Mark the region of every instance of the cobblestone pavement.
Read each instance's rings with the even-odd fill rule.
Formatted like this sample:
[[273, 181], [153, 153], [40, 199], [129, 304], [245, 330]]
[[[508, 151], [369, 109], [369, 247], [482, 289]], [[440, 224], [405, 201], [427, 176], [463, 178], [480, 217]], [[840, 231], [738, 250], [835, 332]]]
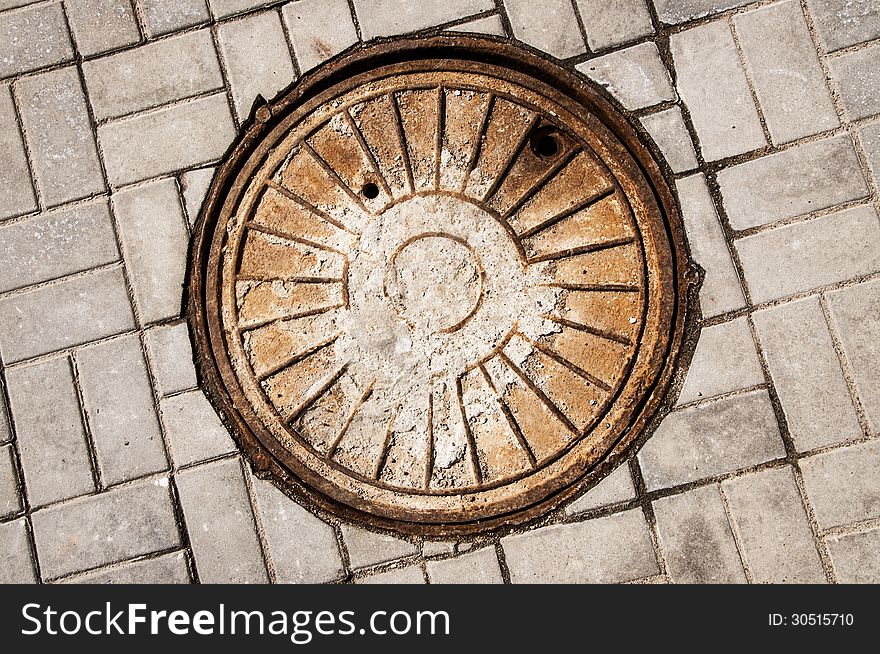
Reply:
[[[3, 387], [0, 422], [0, 580], [19, 582], [629, 582], [880, 582], [880, 4], [875, 0], [456, 0], [302, 0], [279, 2], [244, 0], [0, 0], [0, 349]], [[457, 542], [407, 540], [366, 530], [306, 511], [268, 483], [255, 479], [198, 386], [180, 303], [188, 237], [214, 169], [259, 93], [269, 99], [311, 67], [362, 39], [444, 29], [495, 34], [518, 40], [561, 59], [608, 89], [656, 141], [674, 173], [693, 254], [707, 272], [701, 295], [703, 330], [679, 403], [638, 455], [587, 494], [524, 533]]]

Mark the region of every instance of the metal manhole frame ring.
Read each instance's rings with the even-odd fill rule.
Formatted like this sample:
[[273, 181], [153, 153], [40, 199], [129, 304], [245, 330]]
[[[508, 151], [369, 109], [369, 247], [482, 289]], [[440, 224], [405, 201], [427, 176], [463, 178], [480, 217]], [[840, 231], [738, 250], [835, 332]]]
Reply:
[[[253, 119], [224, 158], [206, 197], [194, 231], [187, 285], [187, 312], [203, 388], [260, 476], [270, 478], [296, 499], [348, 520], [399, 532], [429, 536], [468, 535], [531, 522], [590, 487], [615, 468], [629, 451], [645, 440], [671, 403], [669, 391], [676, 376], [685, 341], [686, 324], [693, 322], [694, 279], [678, 205], [656, 157], [614, 103], [577, 74], [528, 51], [499, 40], [455, 35], [393, 40], [357, 48], [307, 74], [273, 103], [254, 106]], [[663, 305], [669, 315], [664, 354], [656, 366], [659, 371], [649, 389], [643, 390], [626, 426], [600, 457], [573, 479], [564, 479], [550, 495], [538, 488], [530, 505], [476, 520], [434, 522], [418, 521], [395, 515], [378, 515], [352, 497], [345, 502], [325, 492], [327, 481], [305, 466], [290, 465], [292, 456], [279, 442], [257, 435], [243, 412], [249, 411], [248, 401], [230, 364], [222, 334], [220, 288], [213, 295], [207, 288], [219, 267], [220, 252], [213, 247], [216, 224], [230, 193], [239, 199], [248, 182], [240, 182], [244, 165], [253, 160], [265, 137], [282, 123], [296, 124], [312, 111], [305, 108], [320, 102], [324, 95], [338, 96], [360, 85], [352, 81], [386, 66], [405, 66], [410, 62], [446, 59], [495, 66], [552, 87], [587, 124], [596, 120], [625, 148], [637, 172], [630, 181], [638, 185], [644, 182], [667, 235], [673, 297], [670, 306]], [[225, 352], [225, 359], [217, 360], [216, 352]], [[512, 82], [529, 88], [520, 78]]]

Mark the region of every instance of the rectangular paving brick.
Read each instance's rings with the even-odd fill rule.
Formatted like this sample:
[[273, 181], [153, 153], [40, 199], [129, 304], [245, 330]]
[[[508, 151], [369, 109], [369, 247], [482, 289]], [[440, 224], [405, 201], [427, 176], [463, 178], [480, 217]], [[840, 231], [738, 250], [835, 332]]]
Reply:
[[167, 549], [180, 545], [180, 535], [175, 519], [167, 477], [140, 481], [105, 492], [35, 512], [32, 517], [36, 546], [43, 576], [49, 579]]
[[724, 169], [718, 173], [718, 181], [730, 223], [734, 229], [745, 229], [819, 210], [867, 196], [868, 190], [849, 137], [842, 135], [798, 145], [785, 150]]
[[268, 579], [239, 458], [232, 458], [179, 472], [176, 479], [199, 580], [203, 583], [266, 583]]
[[235, 444], [211, 405], [201, 390], [195, 390], [161, 399], [160, 405], [172, 459], [177, 467], [184, 466], [235, 451]]
[[351, 525], [343, 524], [342, 529], [343, 539], [348, 550], [351, 567], [355, 569], [388, 562], [418, 553], [418, 547], [411, 542], [383, 533], [377, 533]]
[[456, 558], [430, 561], [426, 564], [428, 578], [431, 584], [501, 584], [503, 581], [497, 555], [494, 547], [487, 547], [463, 555]]
[[103, 481], [108, 485], [167, 469], [167, 461], [140, 340], [136, 334], [123, 337], [77, 350], [75, 358], [84, 405]]
[[786, 466], [727, 480], [722, 483], [722, 489], [729, 503], [732, 518], [742, 549], [744, 559], [755, 583], [822, 583], [826, 581], [805, 511], [790, 467]]
[[208, 167], [188, 171], [182, 174], [179, 179], [182, 194], [187, 215], [190, 225], [194, 225], [201, 209], [206, 195], [214, 176], [215, 171], [215, 167]]
[[225, 17], [240, 13], [269, 4], [273, 0], [208, 0], [213, 14], [217, 18]]
[[145, 324], [179, 316], [182, 311], [182, 295], [189, 238], [175, 179], [166, 179], [125, 190], [113, 194], [113, 201], [124, 258], [141, 323]]
[[861, 431], [853, 404], [817, 297], [811, 297], [756, 312], [753, 317], [774, 384], [787, 420], [788, 428], [797, 449], [803, 451], [861, 437]]
[[849, 583], [876, 584], [880, 583], [880, 557], [876, 556], [880, 548], [880, 527], [865, 532], [836, 537], [828, 538], [827, 543], [839, 583]]
[[469, 33], [478, 33], [500, 36], [507, 36], [507, 32], [499, 15], [494, 14], [488, 16], [456, 25], [447, 29], [447, 31], [455, 31]]
[[630, 471], [626, 463], [620, 465], [597, 485], [586, 493], [564, 508], [567, 515], [576, 515], [597, 508], [628, 501], [635, 498], [635, 492]]
[[638, 454], [648, 491], [660, 489], [732, 472], [785, 456], [785, 452], [768, 394], [763, 389], [713, 401], [670, 413]]
[[133, 329], [134, 322], [121, 268], [112, 268], [89, 273], [0, 299], [0, 352], [5, 363], [14, 362]]
[[53, 205], [80, 198], [103, 191], [105, 186], [92, 129], [79, 76], [75, 67], [67, 67], [20, 80], [15, 86], [26, 138], [30, 147], [33, 169], [39, 191], [46, 204]]
[[652, 0], [656, 9], [659, 19], [663, 22], [669, 24], [675, 24], [721, 12], [747, 4], [753, 0]]
[[5, 254], [0, 260], [0, 291], [7, 291], [110, 263], [119, 259], [119, 254], [115, 239], [108, 206], [105, 198], [54, 211], [0, 226], [0, 250]]
[[538, 6], [531, 0], [504, 0], [504, 6], [511, 24], [514, 37], [540, 50], [558, 58], [572, 57], [582, 53], [586, 50], [573, 5], [569, 0], [543, 0]]
[[23, 518], [12, 522], [0, 523], [0, 583], [9, 584], [31, 584], [37, 581], [34, 567], [31, 557], [30, 538]]
[[22, 503], [18, 487], [18, 481], [14, 459], [14, 451], [12, 445], [7, 445], [0, 448], [0, 519], [8, 517], [18, 512], [22, 509]]
[[134, 0], [144, 21], [144, 28], [147, 36], [151, 38], [207, 22], [210, 18], [206, 0]]
[[87, 57], [137, 43], [140, 39], [140, 33], [131, 3], [119, 0], [65, 0], [66, 11], [78, 52]]
[[237, 117], [242, 121], [249, 117], [257, 95], [262, 95], [266, 101], [273, 99], [279, 91], [289, 85], [296, 76], [278, 12], [270, 11], [251, 15], [241, 19], [223, 23], [218, 27], [217, 36], [232, 93]]
[[95, 491], [92, 469], [71, 368], [67, 358], [58, 358], [36, 365], [7, 369], [8, 389], [27, 495], [30, 505], [36, 507]]
[[594, 51], [614, 46], [652, 34], [654, 30], [646, 0], [577, 0], [576, 4], [582, 19], [590, 48]]
[[645, 518], [640, 508], [574, 524], [548, 526], [529, 532], [504, 538], [501, 540], [512, 583], [612, 583], [630, 581], [658, 574], [659, 570]]
[[661, 151], [674, 173], [679, 173], [696, 168], [698, 163], [693, 143], [685, 125], [680, 108], [676, 106], [672, 108], [642, 117], [641, 122]]
[[800, 463], [808, 496], [812, 502], [817, 522], [822, 529], [880, 518], [880, 444], [877, 439], [801, 459]]
[[2, 78], [71, 60], [74, 55], [73, 49], [60, 2], [27, 7], [19, 11], [3, 13], [0, 17], [0, 78]]
[[671, 35], [669, 43], [677, 73], [678, 91], [689, 110], [700, 144], [700, 148], [706, 160], [712, 161], [739, 154], [762, 147], [766, 142], [754, 103], [729, 26], [726, 21], [716, 21]]
[[668, 72], [660, 58], [656, 45], [652, 42], [647, 42], [626, 49], [613, 52], [580, 64], [576, 68], [598, 83], [603, 85], [625, 108], [633, 110], [644, 108], [666, 101], [674, 101], [676, 97]]
[[20, 129], [18, 124], [10, 85], [0, 85], [0, 150], [5, 154], [0, 160], [0, 179], [4, 179], [4, 191], [0, 196], [0, 219], [35, 210], [37, 206], [25, 149]]
[[869, 206], [862, 206], [753, 235], [736, 241], [736, 245], [753, 302], [763, 302], [880, 270], [880, 227], [875, 210]]
[[831, 311], [832, 321], [841, 341], [844, 353], [853, 374], [857, 392], [865, 411], [870, 427], [875, 434], [880, 432], [880, 368], [877, 364], [880, 359], [880, 281], [875, 280], [836, 291], [828, 294]]
[[718, 486], [714, 484], [694, 489], [682, 494], [658, 499], [653, 503], [660, 545], [667, 565], [667, 571], [672, 582], [689, 584], [702, 583], [745, 583], [746, 579], [742, 564], [724, 507]]
[[415, 3], [408, 0], [355, 0], [353, 2], [363, 39], [367, 40], [382, 36], [390, 36], [424, 29], [470, 15], [495, 9], [496, 5], [494, 0], [447, 0], [443, 2]]
[[865, 152], [868, 164], [876, 184], [880, 184], [880, 122], [868, 125], [859, 130], [859, 136]]
[[880, 43], [846, 54], [828, 60], [833, 81], [839, 92], [846, 117], [851, 120], [863, 118], [880, 113], [880, 55]]
[[821, 40], [826, 50], [831, 51], [846, 47], [875, 38], [880, 37], [880, 9], [875, 0], [807, 0], [807, 6], [820, 34]]
[[190, 580], [184, 552], [179, 551], [165, 554], [155, 557], [117, 565], [67, 579], [62, 583], [91, 584], [189, 584]]
[[368, 584], [373, 585], [377, 584], [388, 585], [413, 585], [426, 583], [423, 571], [418, 565], [411, 565], [385, 571], [368, 577], [356, 580], [356, 584]]
[[788, 0], [782, 3], [764, 7], [736, 16], [734, 23], [761, 107], [773, 142], [779, 144], [837, 127], [839, 123], [817, 55], [803, 15], [800, 2]]
[[682, 216], [693, 256], [696, 261], [705, 271], [705, 276], [700, 292], [700, 305], [704, 317], [711, 317], [744, 307], [745, 301], [739, 279], [713, 202], [708, 190], [704, 175], [698, 174], [677, 181], [676, 186], [681, 206]]
[[161, 396], [196, 387], [197, 381], [188, 327], [186, 323], [180, 323], [176, 325], [155, 327], [145, 331], [145, 342], [157, 390]]
[[357, 34], [347, 0], [299, 0], [282, 6], [282, 15], [299, 68], [304, 72], [344, 50], [357, 41]]

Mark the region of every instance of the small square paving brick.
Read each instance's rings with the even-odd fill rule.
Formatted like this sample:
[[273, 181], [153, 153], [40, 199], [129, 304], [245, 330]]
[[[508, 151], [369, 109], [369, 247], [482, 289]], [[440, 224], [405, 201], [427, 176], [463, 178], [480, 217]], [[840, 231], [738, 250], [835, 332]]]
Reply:
[[540, 50], [558, 58], [566, 58], [582, 54], [586, 50], [573, 5], [569, 0], [543, 0], [538, 6], [531, 0], [504, 0], [504, 5], [510, 20], [514, 37]]
[[837, 127], [839, 123], [821, 67], [803, 15], [800, 3], [794, 0], [761, 8], [735, 17], [734, 23], [773, 143], [784, 143], [812, 134]]
[[140, 39], [140, 34], [131, 3], [126, 0], [65, 0], [66, 11], [78, 52], [86, 57], [137, 43]]
[[135, 0], [137, 5], [144, 20], [144, 26], [147, 36], [152, 38], [206, 22], [211, 18], [205, 0]]
[[659, 19], [663, 22], [669, 24], [675, 24], [706, 16], [747, 4], [753, 0], [653, 0]]
[[880, 43], [841, 56], [828, 59], [833, 80], [840, 94], [846, 116], [852, 121], [880, 113]]
[[177, 484], [199, 580], [203, 583], [266, 583], [268, 579], [240, 461], [237, 457], [185, 470], [177, 474]]
[[278, 12], [267, 11], [236, 20], [222, 23], [217, 29], [217, 36], [233, 97], [237, 116], [241, 122], [248, 118], [258, 94], [267, 100], [273, 99], [279, 91], [289, 85], [296, 77]]
[[880, 528], [876, 528], [869, 531], [842, 536], [829, 538], [827, 542], [839, 583], [853, 583], [876, 584], [880, 583], [880, 556], [877, 555], [880, 550]]
[[355, 583], [374, 585], [378, 584], [387, 585], [414, 585], [426, 583], [423, 571], [418, 565], [411, 565], [405, 567], [397, 568], [385, 571], [362, 579], [358, 579]]
[[10, 85], [0, 85], [0, 150], [5, 154], [0, 160], [0, 179], [4, 179], [4, 191], [0, 196], [0, 220], [15, 215], [33, 211], [37, 206], [23, 140], [18, 124]]
[[743, 557], [755, 583], [822, 583], [826, 581], [806, 514], [790, 467], [786, 466], [731, 479], [722, 483], [722, 489], [729, 502], [732, 519], [743, 550]]
[[875, 434], [880, 432], [880, 362], [880, 281], [875, 280], [829, 293], [832, 321], [842, 343], [844, 353], [853, 373], [857, 392], [867, 415], [870, 427]]
[[503, 581], [497, 555], [494, 547], [488, 547], [465, 554], [456, 558], [430, 561], [426, 565], [428, 578], [432, 584], [501, 584]]
[[862, 435], [855, 410], [817, 297], [811, 297], [756, 312], [753, 316], [765, 357], [788, 424], [788, 428], [797, 449], [804, 451], [857, 438]]
[[105, 187], [93, 133], [79, 76], [75, 67], [68, 67], [21, 79], [15, 86], [26, 138], [30, 148], [33, 168], [39, 191], [47, 205], [55, 205], [103, 191]]
[[180, 536], [175, 520], [167, 477], [140, 481], [102, 493], [35, 512], [32, 517], [36, 546], [43, 576], [50, 579], [181, 545]]
[[713, 484], [695, 489], [682, 494], [658, 499], [653, 503], [660, 543], [667, 565], [668, 573], [673, 583], [746, 583], [746, 578], [721, 497], [719, 487]]
[[95, 447], [98, 464], [104, 483], [110, 485], [167, 469], [167, 462], [150, 384], [148, 378], [140, 338], [135, 334], [89, 346], [77, 351], [75, 357], [84, 405]]
[[0, 78], [2, 78], [71, 60], [74, 55], [73, 49], [63, 13], [61, 2], [53, 2], [2, 13], [0, 17]]
[[83, 72], [96, 119], [103, 120], [150, 108], [223, 87], [223, 79], [210, 31], [206, 29], [175, 36], [102, 58], [83, 63]]
[[112, 195], [124, 257], [140, 321], [144, 324], [180, 316], [182, 310], [182, 296], [188, 246], [187, 222], [181, 207], [177, 185], [174, 179], [166, 179], [124, 190]]
[[165, 325], [148, 329], [145, 334], [145, 342], [150, 363], [157, 389], [160, 395], [165, 395], [195, 388], [197, 381], [188, 327], [186, 323], [180, 323], [176, 325]]
[[385, 534], [372, 532], [349, 524], [342, 524], [342, 530], [343, 538], [347, 548], [352, 569], [356, 569], [388, 562], [418, 553], [418, 547], [408, 541]]
[[367, 40], [382, 36], [391, 36], [421, 30], [485, 11], [494, 10], [496, 6], [494, 0], [445, 0], [441, 2], [429, 2], [415, 3], [410, 0], [353, 0], [356, 15], [361, 31], [363, 39]]
[[661, 102], [675, 100], [676, 96], [668, 72], [660, 58], [656, 45], [652, 41], [621, 50], [579, 64], [576, 68], [598, 83], [604, 86], [625, 108], [633, 110], [644, 108]]
[[880, 518], [880, 441], [873, 440], [801, 459], [801, 466], [808, 495], [813, 504], [818, 525], [822, 529]]
[[880, 223], [872, 206], [862, 206], [763, 232], [736, 241], [736, 245], [753, 302], [758, 303], [846, 280], [880, 270]]
[[121, 564], [64, 580], [64, 583], [89, 584], [189, 584], [190, 580], [185, 555], [181, 550], [138, 561]]
[[826, 50], [831, 51], [880, 37], [880, 7], [875, 0], [807, 0], [807, 5], [817, 27]]
[[24, 519], [21, 519], [0, 524], [0, 583], [9, 584], [31, 584], [37, 581], [31, 555], [30, 541]]
[[762, 389], [722, 399], [709, 401], [699, 405], [670, 413], [638, 454], [648, 490], [655, 490], [732, 472], [785, 456], [785, 452], [768, 394]]
[[740, 230], [800, 215], [864, 197], [869, 193], [849, 136], [842, 135], [802, 144], [722, 170], [718, 175], [718, 181], [731, 227]]
[[279, 583], [320, 583], [338, 580], [345, 574], [334, 530], [331, 526], [312, 514], [289, 498], [270, 482], [252, 478], [262, 524], [266, 537], [269, 554], [275, 569], [275, 581]]
[[507, 32], [499, 15], [495, 14], [486, 17], [467, 22], [448, 28], [447, 31], [455, 31], [469, 33], [488, 34], [498, 36], [507, 36]]
[[698, 163], [693, 143], [683, 120], [680, 108], [675, 107], [640, 118], [641, 122], [659, 148], [673, 172], [678, 173], [696, 168]]
[[175, 465], [180, 467], [235, 451], [235, 446], [229, 434], [209, 402], [200, 389], [161, 399], [160, 405], [171, 452]]
[[715, 21], [670, 36], [670, 46], [677, 74], [678, 90], [689, 111], [700, 142], [700, 148], [706, 160], [713, 161], [763, 147], [766, 142], [752, 97], [729, 26], [726, 21]]
[[652, 34], [654, 30], [645, 0], [577, 0], [577, 6], [583, 22], [589, 47], [594, 51], [616, 46]]
[[102, 199], [61, 209], [0, 226], [0, 249], [4, 254], [0, 261], [0, 292], [27, 286], [110, 263], [120, 258], [115, 239], [110, 215], [106, 199]]
[[309, 70], [325, 60], [341, 52], [357, 41], [357, 34], [347, 0], [300, 0], [283, 5], [282, 16], [288, 32], [296, 59], [302, 72]]
[[880, 122], [864, 126], [859, 132], [860, 138], [863, 145], [869, 166], [876, 184], [880, 184]]
[[134, 323], [124, 279], [120, 267], [92, 272], [0, 299], [0, 351], [5, 362], [10, 363], [133, 329]]
[[91, 464], [70, 364], [66, 358], [58, 358], [40, 364], [6, 370], [12, 414], [16, 429], [17, 440], [27, 495], [30, 505], [36, 507], [95, 491]]
[[228, 148], [234, 137], [235, 129], [225, 92], [219, 93], [104, 124], [98, 128], [98, 136], [105, 157], [108, 177], [112, 185], [119, 186], [166, 173], [191, 167], [218, 159]]
[[6, 518], [19, 512], [22, 508], [21, 498], [19, 493], [17, 476], [15, 466], [14, 457], [14, 453], [12, 445], [7, 445], [0, 448], [0, 519]]
[[592, 489], [565, 507], [566, 515], [576, 515], [594, 509], [635, 499], [635, 492], [628, 464], [624, 462]]
[[502, 544], [512, 583], [611, 583], [631, 581], [659, 574], [659, 569], [645, 518], [640, 508], [576, 524], [554, 525], [501, 539]]

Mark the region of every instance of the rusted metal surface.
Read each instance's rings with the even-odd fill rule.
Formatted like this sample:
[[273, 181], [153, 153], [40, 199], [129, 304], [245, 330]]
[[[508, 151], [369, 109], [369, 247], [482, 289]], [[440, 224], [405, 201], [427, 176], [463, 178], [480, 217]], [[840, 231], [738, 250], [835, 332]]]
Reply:
[[678, 208], [654, 158], [609, 102], [575, 74], [514, 47], [482, 39], [457, 36], [392, 42], [355, 52], [309, 75], [276, 103], [256, 108], [254, 121], [219, 171], [198, 224], [190, 273], [190, 319], [205, 389], [259, 472], [300, 498], [347, 518], [402, 531], [436, 535], [477, 532], [533, 519], [594, 483], [610, 470], [658, 413], [678, 359], [685, 324], [687, 263]]

